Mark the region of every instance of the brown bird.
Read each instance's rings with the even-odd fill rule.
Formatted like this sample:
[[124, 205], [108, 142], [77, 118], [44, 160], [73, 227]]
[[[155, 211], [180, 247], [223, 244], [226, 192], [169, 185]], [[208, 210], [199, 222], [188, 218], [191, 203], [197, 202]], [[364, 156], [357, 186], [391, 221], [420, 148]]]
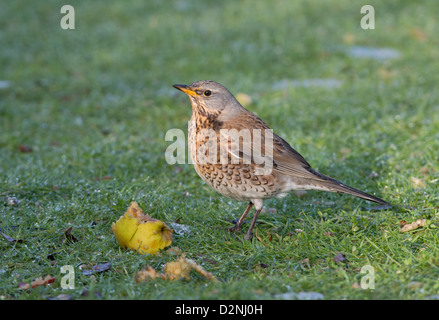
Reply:
[[241, 201], [249, 201], [248, 205], [241, 217], [231, 231], [240, 231], [245, 218], [254, 204], [255, 213], [245, 238], [247, 240], [251, 239], [252, 231], [263, 205], [263, 199], [284, 196], [293, 190], [315, 190], [345, 193], [384, 205], [390, 206], [388, 202], [344, 184], [313, 169], [307, 161], [283, 139], [272, 132], [268, 125], [257, 116], [244, 108], [224, 86], [214, 81], [199, 81], [188, 85], [174, 84], [175, 88], [181, 90], [189, 96], [192, 107], [192, 115], [188, 128], [188, 142], [191, 159], [196, 171], [203, 180], [219, 193], [227, 197]]

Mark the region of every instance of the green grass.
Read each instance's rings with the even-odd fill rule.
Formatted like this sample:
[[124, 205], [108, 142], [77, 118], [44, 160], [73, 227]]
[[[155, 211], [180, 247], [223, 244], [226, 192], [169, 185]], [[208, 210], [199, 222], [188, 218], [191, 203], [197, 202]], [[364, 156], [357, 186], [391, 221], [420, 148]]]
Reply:
[[[0, 227], [5, 235], [25, 241], [10, 243], [0, 234], [0, 299], [44, 299], [66, 293], [77, 299], [274, 299], [287, 292], [319, 292], [327, 299], [423, 299], [437, 296], [439, 289], [438, 215], [439, 193], [439, 94], [436, 86], [439, 80], [438, 5], [433, 1], [369, 1], [375, 8], [376, 30], [361, 30], [360, 25], [362, 1], [136, 1], [75, 1], [76, 30], [61, 30], [59, 1], [38, 2], [11, 1], [0, 4], [0, 80], [10, 81], [8, 87], [0, 89]], [[396, 204], [412, 206], [414, 210], [365, 211], [366, 202], [351, 197], [311, 191], [303, 198], [292, 195], [263, 202], [266, 208], [276, 208], [276, 213], [263, 213], [255, 229], [257, 236], [249, 243], [224, 231], [243, 211], [246, 205], [221, 197], [205, 185], [190, 165], [168, 165], [163, 154], [168, 146], [163, 136], [171, 127], [186, 130], [191, 111], [187, 97], [171, 87], [175, 83], [188, 83], [204, 79], [218, 80], [234, 93], [245, 92], [253, 98], [248, 108], [259, 115], [305, 157], [317, 170]], [[175, 235], [173, 244], [221, 280], [214, 284], [193, 273], [191, 281], [154, 281], [136, 284], [134, 274], [148, 264], [159, 270], [175, 257], [166, 253], [156, 256], [145, 256], [119, 248], [110, 228], [134, 199], [150, 215], [169, 223], [177, 221], [191, 228], [190, 235]], [[400, 58], [380, 61], [350, 57], [345, 51], [352, 45], [400, 50]], [[283, 79], [316, 79], [337, 79], [343, 84], [337, 88], [305, 88], [273, 89], [274, 84]], [[65, 265], [75, 266], [75, 289], [62, 290], [60, 268]], [[20, 290], [18, 285], [49, 274], [58, 278], [51, 286]], [[92, 265], [111, 261], [111, 270], [91, 276], [81, 275], [80, 264]], [[359, 289], [365, 264], [375, 269], [375, 289]], [[427, 226], [408, 233], [399, 232], [400, 221], [411, 222], [427, 218]], [[70, 226], [77, 242], [66, 245], [63, 234]], [[411, 177], [421, 179], [426, 186], [414, 186]], [[340, 253], [347, 259], [338, 263], [332, 259]], [[7, 205], [8, 198], [16, 198], [19, 204]], [[32, 148], [31, 152], [20, 152], [20, 145]]]

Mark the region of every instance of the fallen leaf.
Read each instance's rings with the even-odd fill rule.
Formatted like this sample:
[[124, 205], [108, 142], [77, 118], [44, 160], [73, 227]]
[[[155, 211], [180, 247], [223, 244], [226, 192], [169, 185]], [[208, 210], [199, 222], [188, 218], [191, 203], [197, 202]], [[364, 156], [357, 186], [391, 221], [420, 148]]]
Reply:
[[49, 284], [54, 282], [56, 279], [56, 277], [52, 277], [49, 275], [47, 275], [44, 279], [41, 277], [37, 278], [34, 280], [29, 284], [23, 283], [21, 282], [17, 285], [19, 285], [19, 289], [23, 290], [27, 290], [28, 289], [33, 288], [44, 285], [45, 286]]
[[19, 289], [22, 290], [26, 290], [30, 288], [31, 287], [30, 284], [22, 283], [24, 282], [19, 282], [18, 285]]
[[25, 153], [29, 153], [33, 151], [32, 147], [22, 144], [20, 144], [19, 147], [18, 146], [20, 152]]
[[170, 280], [172, 281], [181, 279], [185, 279], [190, 280], [190, 274], [191, 270], [193, 270], [202, 276], [209, 280], [218, 281], [216, 277], [212, 275], [212, 273], [208, 272], [202, 267], [190, 259], [186, 259], [185, 254], [182, 254], [180, 258], [173, 262], [169, 262], [165, 265], [163, 269], [164, 273], [159, 273], [153, 268], [149, 265], [143, 269], [137, 272], [135, 278], [136, 282], [140, 282], [147, 281], [153, 279], [159, 278], [165, 280]]
[[347, 33], [343, 35], [343, 42], [347, 44], [351, 44], [355, 42], [355, 36], [351, 33]]
[[358, 282], [354, 282], [356, 283], [353, 283], [351, 287], [354, 289], [356, 289], [361, 288], [360, 284]]
[[44, 285], [44, 286], [54, 282], [56, 279], [56, 277], [52, 277], [49, 275], [47, 275], [43, 280], [41, 277], [36, 279], [32, 282], [31, 283], [31, 287], [34, 288], [38, 286]]
[[310, 261], [310, 259], [308, 258], [306, 258], [302, 260], [301, 259], [300, 264], [304, 267], [309, 267], [311, 266]]
[[111, 180], [114, 178], [111, 176], [104, 176], [100, 177], [96, 177], [92, 180], [96, 181], [107, 180]]
[[425, 183], [420, 179], [415, 177], [411, 177], [410, 179], [413, 187], [416, 188], [423, 188], [425, 187]]
[[76, 237], [71, 234], [71, 231], [73, 227], [71, 227], [67, 229], [64, 233], [65, 238], [65, 242], [66, 244], [70, 244], [78, 241]]
[[421, 30], [417, 28], [413, 28], [410, 32], [410, 36], [414, 39], [420, 42], [425, 42], [427, 38], [426, 33]]
[[177, 218], [174, 222], [174, 223], [178, 223], [177, 224], [181, 221], [183, 217], [181, 217]]
[[340, 262], [346, 260], [345, 256], [341, 253], [338, 253], [334, 258], [333, 256], [333, 260], [336, 262]]
[[425, 225], [426, 219], [418, 219], [417, 221], [407, 224], [402, 225], [400, 232], [405, 232], [413, 230], [419, 227], [421, 227]]
[[169, 262], [165, 265], [163, 269], [167, 278], [170, 280], [178, 280], [182, 278], [184, 278], [188, 280], [190, 279], [190, 275], [189, 275], [192, 268], [190, 261], [186, 260], [185, 255], [184, 253], [178, 260], [173, 262]]
[[111, 263], [109, 262], [101, 264], [99, 264], [94, 266], [89, 269], [86, 269], [82, 271], [82, 274], [88, 276], [97, 273], [105, 272], [111, 268]]
[[166, 278], [167, 277], [163, 274], [159, 274], [155, 269], [148, 265], [143, 269], [137, 272], [135, 276], [135, 281], [138, 283], [145, 281], [147, 281], [153, 279], [160, 278], [165, 280]]
[[11, 243], [19, 242], [23, 242], [25, 240], [21, 239], [15, 239], [9, 236], [2, 232], [0, 232], [7, 241]]

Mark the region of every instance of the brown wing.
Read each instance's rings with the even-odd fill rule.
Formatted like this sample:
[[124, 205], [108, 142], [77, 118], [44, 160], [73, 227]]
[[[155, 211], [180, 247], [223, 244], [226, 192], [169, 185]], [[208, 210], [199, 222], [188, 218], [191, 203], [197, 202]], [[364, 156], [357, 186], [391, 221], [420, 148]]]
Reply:
[[[240, 148], [240, 154], [231, 154], [231, 157], [245, 159], [252, 159], [252, 163], [254, 163], [254, 155], [257, 154], [262, 155], [267, 157], [266, 161], [272, 161], [273, 165], [273, 169], [284, 174], [304, 178], [324, 181], [325, 180], [314, 174], [313, 170], [308, 162], [282, 138], [272, 132], [272, 140], [273, 150], [269, 153], [265, 151], [266, 139], [268, 135], [267, 130], [271, 130], [267, 124], [258, 117], [252, 113], [247, 111], [237, 119], [231, 122], [224, 122], [222, 128], [230, 130], [234, 129], [238, 131], [251, 129], [250, 136], [251, 134], [251, 148], [250, 153], [246, 152], [245, 148]], [[261, 133], [261, 142], [255, 136], [255, 129], [259, 129]]]
[[[310, 181], [309, 185], [318, 185], [325, 188], [329, 191], [346, 193], [371, 201], [386, 205], [390, 205], [386, 201], [351, 187], [331, 177], [322, 174], [314, 170], [304, 157], [291, 147], [284, 139], [273, 133], [273, 150], [272, 154], [273, 170], [277, 172], [297, 178], [300, 180], [304, 179]], [[240, 117], [240, 121], [234, 122], [234, 128], [238, 130], [246, 128], [252, 128], [261, 130], [270, 129], [259, 117], [249, 112], [247, 117]], [[252, 138], [252, 152], [261, 152], [258, 154], [266, 154], [265, 150], [265, 136], [262, 134], [262, 143], [254, 143]], [[238, 157], [250, 157], [252, 160], [252, 156], [244, 153]], [[238, 155], [232, 155], [236, 157]]]

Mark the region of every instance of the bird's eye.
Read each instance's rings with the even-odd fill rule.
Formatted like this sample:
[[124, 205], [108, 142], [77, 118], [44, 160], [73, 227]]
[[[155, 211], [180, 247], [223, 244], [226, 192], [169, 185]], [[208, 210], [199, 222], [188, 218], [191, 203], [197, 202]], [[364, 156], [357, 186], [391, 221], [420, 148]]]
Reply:
[[205, 95], [203, 96], [209, 97], [207, 96], [211, 96], [212, 92], [209, 90], [205, 90], [203, 94]]

